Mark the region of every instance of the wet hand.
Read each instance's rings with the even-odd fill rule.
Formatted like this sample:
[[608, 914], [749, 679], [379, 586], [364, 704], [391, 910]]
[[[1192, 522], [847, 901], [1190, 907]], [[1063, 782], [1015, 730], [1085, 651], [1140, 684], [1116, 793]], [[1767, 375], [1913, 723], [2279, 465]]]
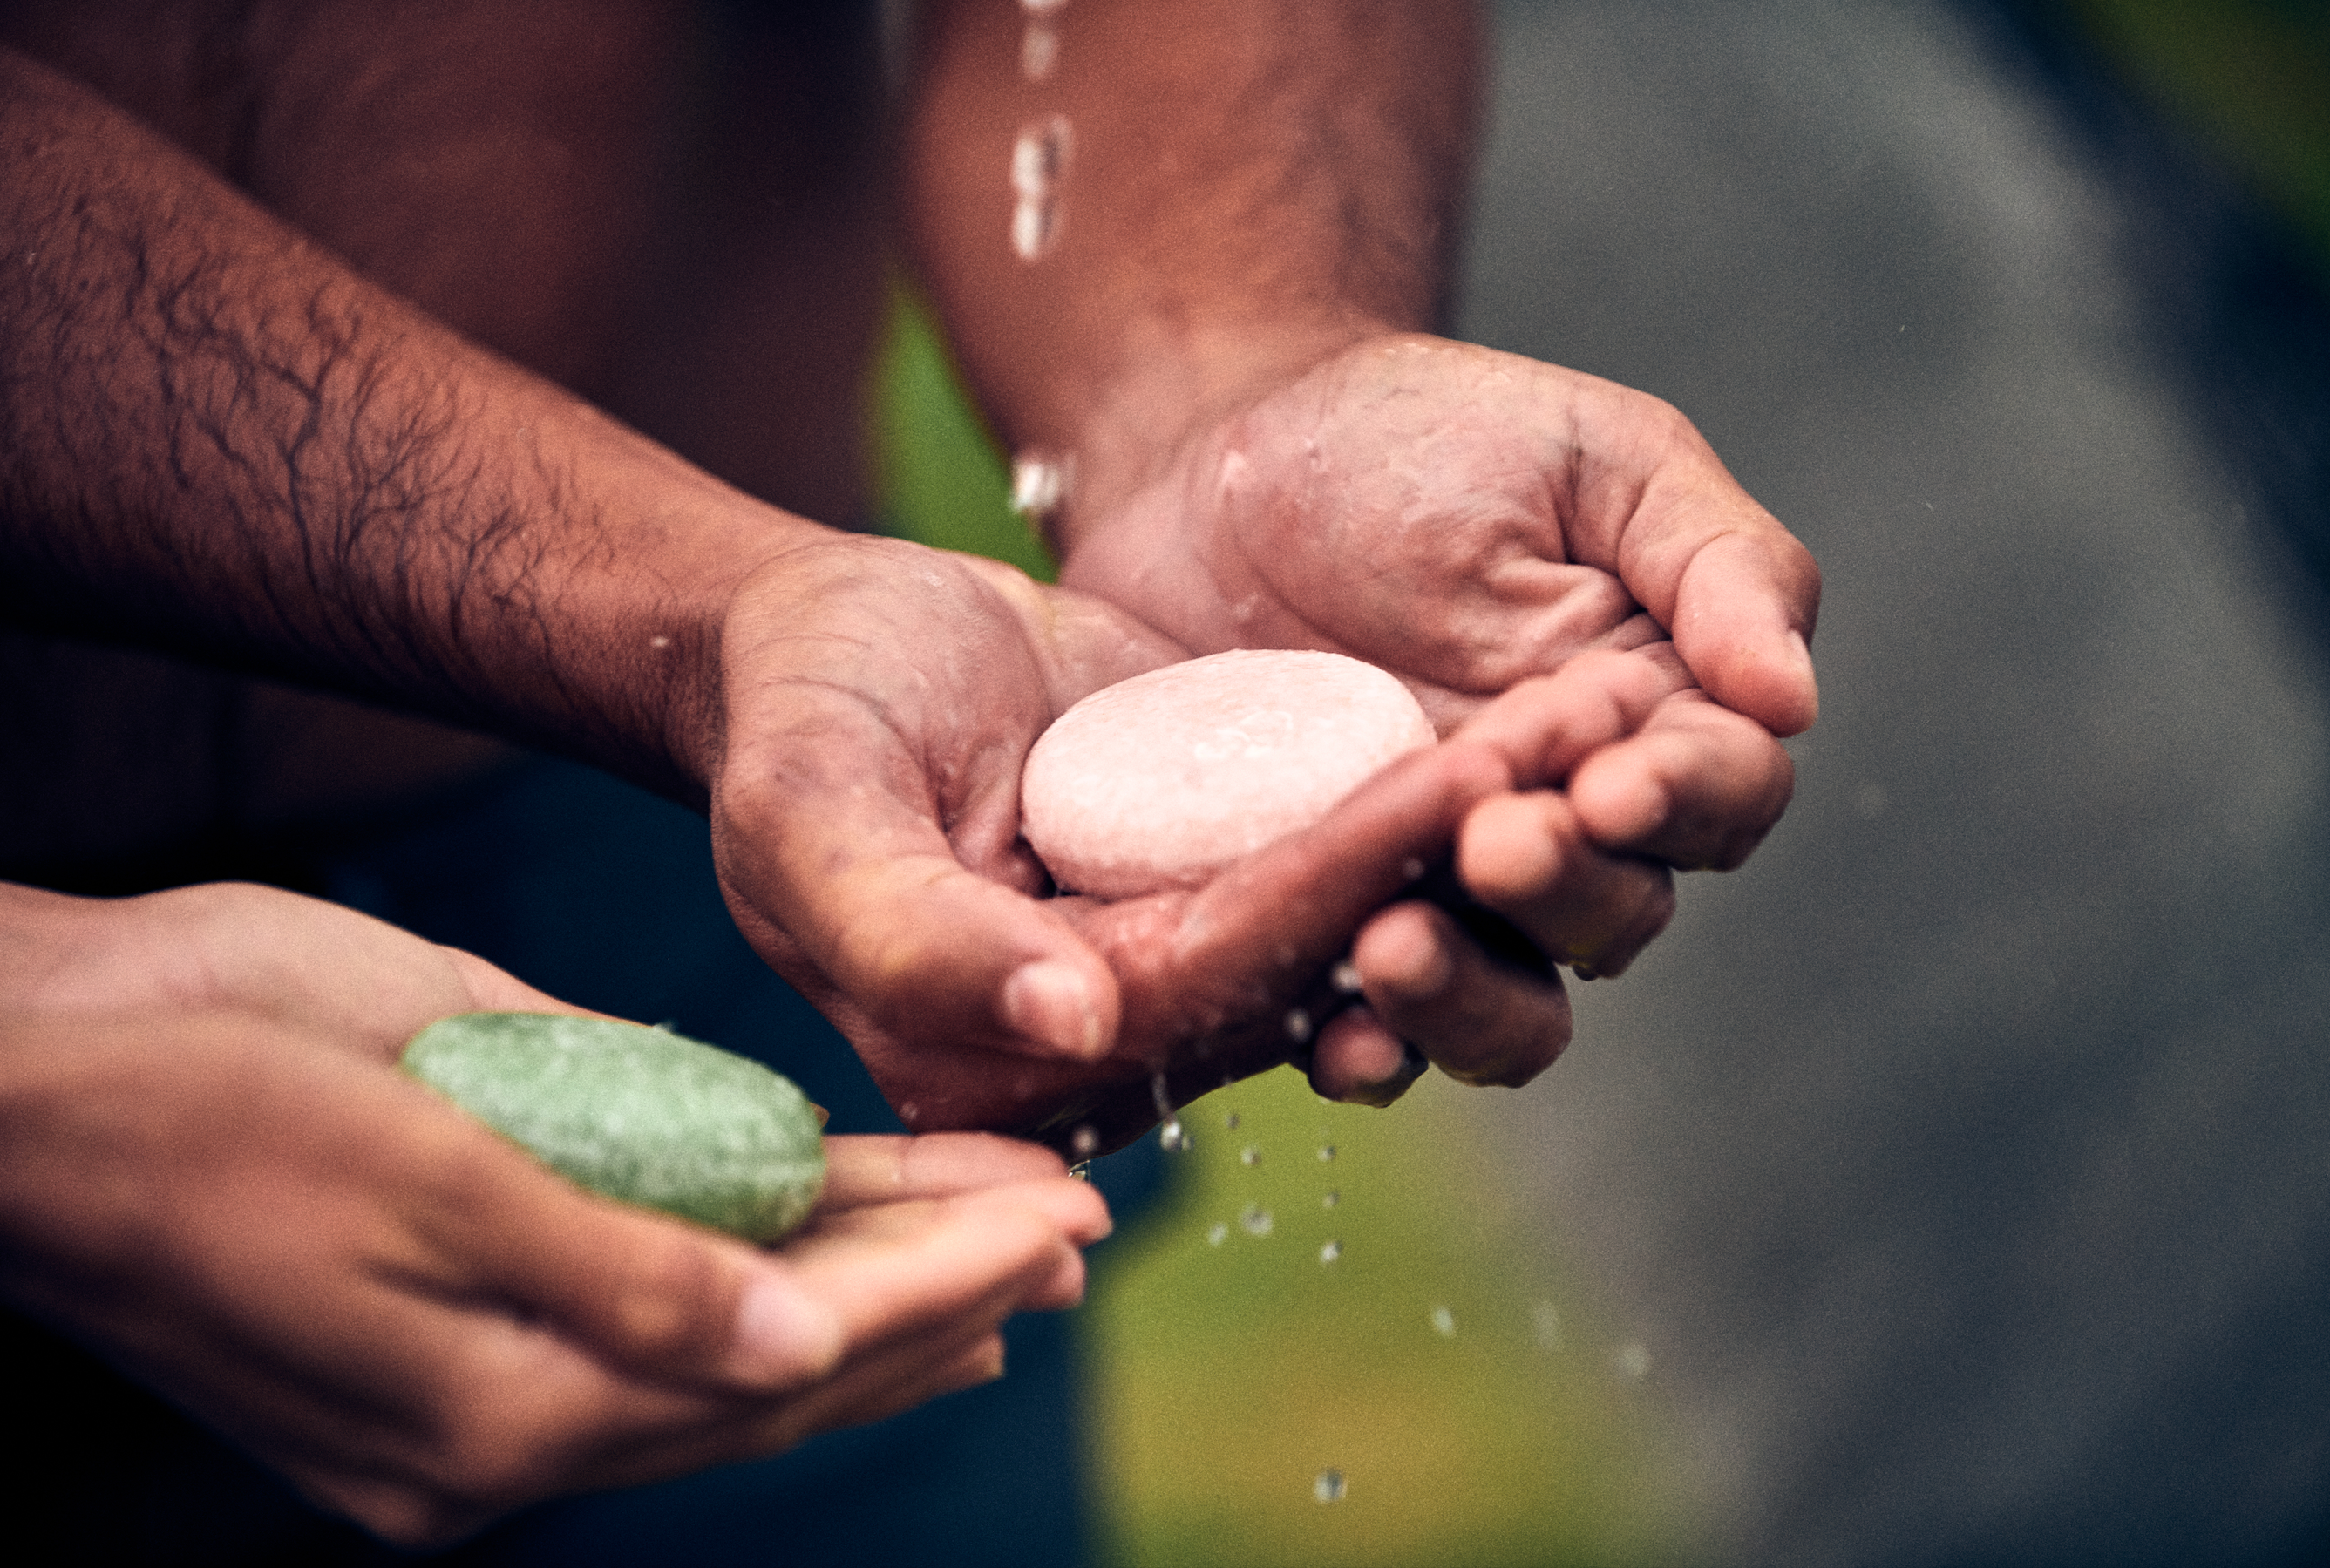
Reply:
[[[1818, 700], [1806, 646], [1817, 610], [1819, 575], [1806, 551], [1736, 483], [1687, 420], [1660, 400], [1579, 373], [1468, 345], [1408, 333], [1364, 338], [1289, 378], [1252, 389], [1155, 453], [1124, 439], [1094, 439], [1095, 449], [1145, 455], [1077, 481], [1086, 496], [1059, 520], [1064, 581], [1122, 606], [1198, 653], [1236, 647], [1321, 647], [1370, 660], [1406, 678], [1444, 733], [1492, 696], [1593, 649], [1627, 649], [1670, 639], [1692, 681], [1719, 704], [1785, 736], [1812, 723]], [[1110, 418], [1182, 432], [1170, 411], [1126, 405]]]
[[446, 1011], [528, 1006], [572, 1012], [489, 967], [343, 911], [270, 890], [222, 886], [109, 904], [0, 889], [8, 1006], [0, 1010], [0, 1111], [12, 1157], [0, 1175], [0, 1282], [16, 1303], [60, 1324], [281, 1470], [317, 1500], [403, 1544], [443, 1542], [519, 1505], [566, 1490], [631, 1483], [780, 1449], [825, 1428], [876, 1419], [1000, 1371], [998, 1324], [1014, 1309], [1066, 1306], [1082, 1289], [1078, 1248], [1106, 1233], [1105, 1208], [1046, 1150], [981, 1137], [830, 1139], [829, 1185], [811, 1223], [775, 1253], [582, 1192], [389, 1066], [401, 1038]]

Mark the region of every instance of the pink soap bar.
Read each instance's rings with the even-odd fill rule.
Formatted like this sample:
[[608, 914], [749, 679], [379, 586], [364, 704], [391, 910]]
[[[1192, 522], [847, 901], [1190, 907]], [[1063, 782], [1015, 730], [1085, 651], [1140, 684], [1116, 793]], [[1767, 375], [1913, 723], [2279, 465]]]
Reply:
[[1063, 889], [1112, 899], [1199, 883], [1250, 852], [1318, 821], [1364, 780], [1401, 754], [1433, 744], [1435, 733], [1417, 703], [1398, 679], [1364, 662], [1322, 651], [1230, 651], [1161, 668], [1094, 694], [1062, 714], [1032, 748], [1022, 779], [1023, 830], [1028, 842]]

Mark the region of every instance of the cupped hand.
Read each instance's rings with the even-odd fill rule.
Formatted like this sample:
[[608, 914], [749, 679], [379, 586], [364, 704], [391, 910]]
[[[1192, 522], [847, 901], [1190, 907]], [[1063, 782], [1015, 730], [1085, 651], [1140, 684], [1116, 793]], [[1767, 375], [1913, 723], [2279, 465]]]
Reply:
[[214, 886], [109, 904], [0, 889], [8, 1006], [0, 1009], [0, 1124], [12, 1156], [0, 1173], [0, 1278], [13, 1299], [63, 1327], [277, 1467], [321, 1503], [404, 1544], [445, 1541], [525, 1502], [567, 1490], [639, 1481], [779, 1449], [830, 1427], [875, 1419], [999, 1372], [999, 1324], [1015, 1309], [1066, 1306], [1082, 1289], [1078, 1247], [1106, 1233], [1105, 1207], [1047, 1150], [975, 1136], [829, 1139], [828, 1185], [811, 1222], [774, 1253], [583, 1192], [388, 1066], [403, 1039], [444, 1013], [505, 1006], [573, 1012], [484, 964], [346, 912], [266, 889]]
[[[1127, 477], [1102, 473], [1059, 522], [1064, 582], [1118, 604], [1198, 654], [1236, 647], [1318, 647], [1368, 659], [1406, 678], [1444, 733], [1492, 696], [1593, 649], [1628, 649], [1671, 638], [1692, 681], [1719, 704], [1785, 736], [1812, 723], [1818, 702], [1807, 646], [1818, 608], [1819, 575], [1807, 552], [1738, 485], [1689, 421], [1661, 400], [1591, 376], [1486, 348], [1413, 334], [1367, 336], [1293, 376], [1234, 398]], [[1132, 399], [1107, 416], [1172, 432], [1176, 421]], [[1116, 436], [1094, 443], [1104, 451], [1144, 451], [1141, 442]]]
[[[1738, 485], [1683, 416], [1659, 400], [1590, 376], [1487, 349], [1406, 333], [1358, 341], [1187, 426], [1125, 400], [1111, 411], [1176, 434], [1131, 479], [1106, 472], [1058, 524], [1066, 581], [1111, 600], [1200, 653], [1232, 647], [1320, 647], [1366, 658], [1403, 676], [1442, 731], [1494, 750], [1518, 782], [1467, 816], [1454, 877], [1432, 898], [1406, 898], [1366, 924], [1350, 953], [1366, 1005], [1342, 1011], [1321, 1033], [1310, 1062], [1314, 1086], [1332, 1098], [1388, 1100], [1429, 1060], [1471, 1082], [1522, 1083], [1551, 1062], [1569, 1037], [1556, 961], [1587, 976], [1622, 973], [1672, 912], [1672, 868], [1738, 865], [1785, 808], [1794, 771], [1774, 737], [1801, 732], [1818, 712], [1807, 644], [1818, 609], [1819, 574], [1807, 552]], [[1141, 441], [1110, 437], [1097, 449], [1140, 453]]]
[[[1306, 1021], [1344, 1000], [1329, 978], [1369, 916], [1453, 851], [1467, 810], [1515, 784], [1510, 764], [1488, 745], [1443, 744], [1389, 769], [1316, 827], [1247, 858], [1206, 886], [1106, 903], [1057, 896], [1019, 836], [1018, 781], [1027, 751], [1053, 718], [1087, 693], [1182, 656], [1182, 651], [1119, 609], [993, 563], [891, 541], [839, 537], [780, 556], [740, 595], [723, 638], [725, 740], [712, 789], [715, 852], [734, 914], [760, 951], [843, 1027], [901, 1117], [914, 1129], [980, 1128], [1033, 1134], [1076, 1154], [1114, 1148], [1156, 1120], [1163, 1108], [1307, 1049]], [[1532, 980], [1495, 978], [1521, 1027], [1567, 1034], [1566, 1004]]]

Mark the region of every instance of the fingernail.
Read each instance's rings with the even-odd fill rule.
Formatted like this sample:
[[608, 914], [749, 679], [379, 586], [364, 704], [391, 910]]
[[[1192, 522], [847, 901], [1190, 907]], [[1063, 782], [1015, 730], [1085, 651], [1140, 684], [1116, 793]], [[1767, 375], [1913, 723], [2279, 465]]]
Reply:
[[842, 1327], [830, 1310], [807, 1298], [798, 1287], [787, 1279], [764, 1277], [747, 1286], [738, 1308], [731, 1369], [739, 1379], [757, 1386], [778, 1387], [810, 1381], [828, 1374], [838, 1362], [843, 1346]]
[[1792, 628], [1787, 633], [1785, 641], [1785, 655], [1795, 671], [1813, 694], [1811, 713], [1813, 718], [1817, 718], [1817, 681], [1814, 665], [1807, 644], [1802, 633]]
[[1061, 960], [1039, 960], [1021, 966], [1006, 980], [1001, 999], [1005, 1023], [1013, 1032], [1060, 1053], [1087, 1059], [1102, 1054], [1105, 1048], [1099, 1010], [1085, 976], [1075, 967]]

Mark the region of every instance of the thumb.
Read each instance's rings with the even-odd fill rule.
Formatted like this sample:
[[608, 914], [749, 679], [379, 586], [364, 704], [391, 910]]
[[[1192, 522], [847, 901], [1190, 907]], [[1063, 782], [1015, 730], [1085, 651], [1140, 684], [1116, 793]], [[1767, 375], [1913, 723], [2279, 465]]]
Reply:
[[917, 1039], [942, 1029], [951, 1043], [1056, 1060], [1090, 1061], [1106, 1055], [1116, 1039], [1122, 1008], [1116, 979], [1103, 959], [1058, 912], [1019, 891], [971, 871], [957, 859], [926, 795], [905, 794], [838, 764], [726, 792], [715, 820], [715, 846], [738, 924], [764, 955], [797, 953], [857, 1012], [899, 1039]]

